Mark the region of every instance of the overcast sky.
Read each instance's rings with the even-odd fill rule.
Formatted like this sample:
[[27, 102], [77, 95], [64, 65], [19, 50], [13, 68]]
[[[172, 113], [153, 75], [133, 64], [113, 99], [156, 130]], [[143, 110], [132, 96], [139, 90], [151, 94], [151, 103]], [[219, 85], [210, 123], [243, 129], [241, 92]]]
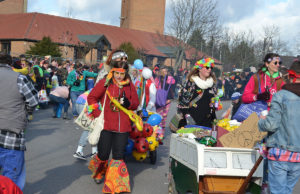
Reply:
[[[220, 19], [223, 24], [233, 31], [237, 32], [242, 31], [252, 30], [256, 36], [262, 36], [262, 27], [268, 25], [277, 25], [280, 29], [282, 39], [290, 43], [289, 46], [294, 46], [293, 44], [297, 35], [300, 35], [300, 0], [217, 0], [218, 4], [218, 9], [220, 12]], [[119, 20], [121, 9], [121, 0], [28, 0], [28, 12], [38, 12], [61, 16], [67, 16], [70, 12], [73, 18], [111, 25], [119, 26]], [[166, 22], [168, 21], [170, 0], [167, 0], [166, 13]]]

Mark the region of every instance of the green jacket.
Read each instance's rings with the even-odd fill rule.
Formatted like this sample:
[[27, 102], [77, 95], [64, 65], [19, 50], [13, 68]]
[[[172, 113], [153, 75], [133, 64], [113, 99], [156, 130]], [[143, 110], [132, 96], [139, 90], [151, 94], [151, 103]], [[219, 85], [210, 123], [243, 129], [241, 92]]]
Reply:
[[98, 74], [96, 73], [85, 71], [82, 72], [83, 76], [83, 78], [80, 82], [80, 85], [79, 86], [75, 86], [73, 85], [77, 78], [76, 77], [76, 70], [74, 70], [70, 72], [67, 78], [67, 84], [71, 87], [71, 91], [84, 91], [86, 90], [86, 86], [85, 81], [86, 77], [97, 77]]

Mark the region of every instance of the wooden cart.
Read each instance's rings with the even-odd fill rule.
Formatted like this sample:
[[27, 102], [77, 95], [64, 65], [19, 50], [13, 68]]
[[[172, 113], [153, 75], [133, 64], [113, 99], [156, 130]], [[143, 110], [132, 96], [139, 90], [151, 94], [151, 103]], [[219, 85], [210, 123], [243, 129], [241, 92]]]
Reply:
[[260, 193], [260, 189], [263, 173], [263, 165], [260, 163], [262, 159], [257, 151], [253, 149], [217, 147], [207, 147], [194, 141], [196, 140], [181, 137], [177, 134], [172, 134], [170, 145], [170, 163], [169, 186], [169, 194], [176, 193], [221, 194], [245, 193], [247, 187], [247, 192], [253, 194]]

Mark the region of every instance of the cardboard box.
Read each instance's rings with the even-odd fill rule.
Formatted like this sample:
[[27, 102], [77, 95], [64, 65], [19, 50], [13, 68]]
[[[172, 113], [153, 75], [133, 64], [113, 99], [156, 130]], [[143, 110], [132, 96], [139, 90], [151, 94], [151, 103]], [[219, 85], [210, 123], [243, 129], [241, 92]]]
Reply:
[[253, 148], [255, 144], [264, 138], [267, 134], [266, 132], [260, 132], [258, 128], [258, 123], [259, 119], [256, 113], [252, 113], [241, 125], [240, 127], [235, 130], [224, 135], [219, 138], [220, 143], [225, 147], [244, 148]]

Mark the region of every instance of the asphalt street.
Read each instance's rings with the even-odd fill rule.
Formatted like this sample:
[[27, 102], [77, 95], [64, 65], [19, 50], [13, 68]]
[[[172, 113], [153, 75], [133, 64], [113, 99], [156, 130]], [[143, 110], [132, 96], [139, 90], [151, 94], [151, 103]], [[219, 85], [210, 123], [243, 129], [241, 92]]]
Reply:
[[[51, 118], [52, 112], [50, 107], [48, 108], [39, 110], [34, 113], [34, 120], [29, 123], [26, 133], [27, 143], [27, 150], [25, 155], [26, 159], [26, 172], [27, 170], [26, 184], [24, 190], [24, 194], [69, 194], [102, 193], [103, 184], [95, 184], [91, 177], [91, 173], [88, 167], [89, 160], [85, 161], [74, 158], [73, 154], [76, 150], [79, 138], [82, 131], [72, 120], [64, 120], [60, 118]], [[168, 128], [166, 131], [164, 145], [159, 146], [158, 151], [157, 161], [155, 165], [150, 164], [149, 158], [142, 162], [135, 161], [132, 157], [126, 159], [130, 177], [132, 194], [166, 194], [168, 190], [168, 180], [167, 176], [169, 169], [169, 149], [170, 133]], [[176, 103], [173, 102], [168, 117], [168, 122], [176, 111]], [[300, 183], [295, 186], [294, 194], [300, 194]], [[84, 150], [84, 154], [90, 154], [92, 149], [88, 145]], [[223, 102], [224, 110], [229, 106], [229, 102]], [[222, 110], [218, 115], [219, 117], [222, 113]]]

